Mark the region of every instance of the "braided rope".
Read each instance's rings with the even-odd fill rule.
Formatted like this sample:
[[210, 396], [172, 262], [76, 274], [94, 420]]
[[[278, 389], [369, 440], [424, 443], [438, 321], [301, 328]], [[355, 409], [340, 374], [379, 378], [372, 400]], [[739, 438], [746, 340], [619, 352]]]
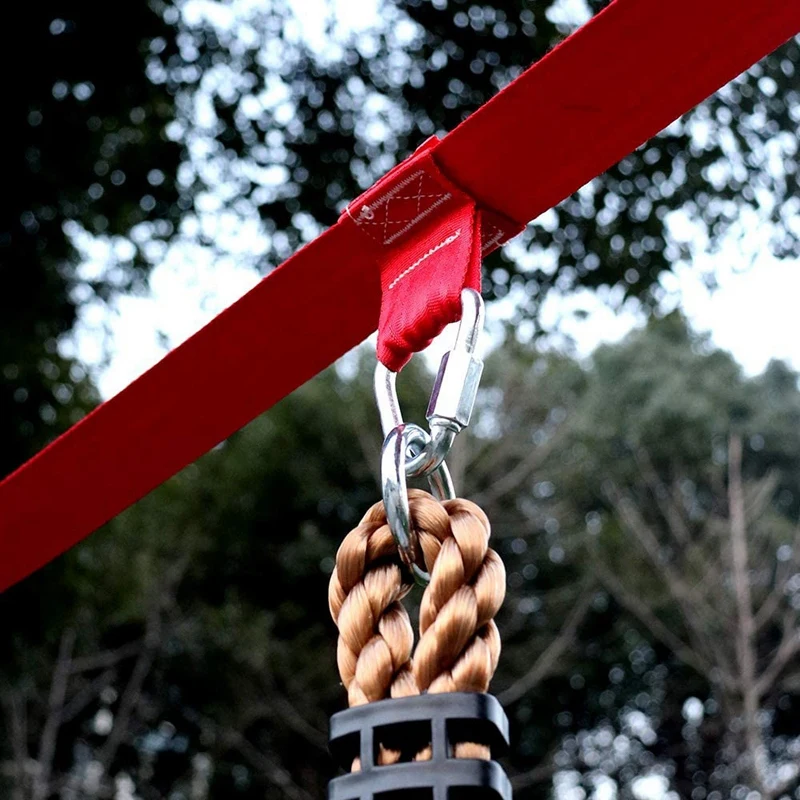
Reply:
[[[410, 490], [409, 501], [412, 523], [431, 580], [423, 595], [420, 611], [420, 639], [412, 658], [413, 634], [409, 618], [401, 602], [412, 587], [410, 575], [400, 560], [381, 502], [372, 506], [356, 528], [347, 535], [339, 549], [329, 587], [329, 610], [339, 629], [337, 658], [340, 675], [348, 693], [350, 707], [386, 698], [455, 691], [485, 692], [497, 666], [501, 644], [494, 618], [505, 596], [505, 571], [499, 556], [489, 548], [490, 524], [484, 512], [472, 502], [461, 499], [440, 502], [421, 490]], [[488, 747], [464, 742], [455, 747], [456, 758], [489, 758]], [[395, 751], [383, 751], [380, 763], [392, 763], [400, 758]], [[418, 761], [430, 758], [429, 748], [417, 754]]]
[[348, 691], [348, 699], [350, 707], [390, 697], [418, 694], [411, 670], [413, 632], [407, 611], [399, 602], [413, 586], [403, 566], [380, 504], [376, 504], [367, 513], [358, 526], [347, 535], [339, 549], [329, 587], [329, 609], [339, 628], [337, 661], [341, 679]]

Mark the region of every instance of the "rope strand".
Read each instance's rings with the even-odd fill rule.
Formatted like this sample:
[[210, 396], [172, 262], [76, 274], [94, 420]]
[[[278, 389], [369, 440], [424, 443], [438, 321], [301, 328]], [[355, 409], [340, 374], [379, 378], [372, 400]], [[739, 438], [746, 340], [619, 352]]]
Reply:
[[358, 526], [348, 534], [340, 547], [329, 586], [329, 606], [331, 614], [339, 629], [337, 661], [341, 679], [348, 691], [348, 700], [351, 707], [393, 696], [403, 696], [417, 693], [411, 672], [411, 655], [413, 644], [413, 632], [407, 611], [400, 602], [413, 586], [402, 564], [385, 518], [381, 521], [374, 519], [380, 512], [380, 506], [375, 504]]

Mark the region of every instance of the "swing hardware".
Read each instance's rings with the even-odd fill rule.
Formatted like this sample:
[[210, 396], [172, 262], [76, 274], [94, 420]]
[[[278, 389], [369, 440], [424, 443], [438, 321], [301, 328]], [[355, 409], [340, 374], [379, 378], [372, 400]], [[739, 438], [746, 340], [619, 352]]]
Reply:
[[[461, 291], [462, 315], [453, 348], [443, 356], [430, 399], [426, 415], [431, 430], [430, 441], [423, 449], [406, 461], [405, 469], [407, 477], [417, 477], [429, 474], [441, 466], [454, 441], [456, 435], [468, 426], [476, 398], [484, 363], [474, 354], [484, 322], [484, 304], [479, 293], [471, 289]], [[375, 394], [384, 438], [403, 421], [396, 390], [397, 374], [378, 362], [374, 379]]]
[[430, 435], [418, 426], [404, 423], [396, 391], [396, 373], [389, 370], [379, 361], [375, 373], [375, 393], [384, 439], [381, 461], [381, 482], [388, 523], [404, 562], [410, 569], [417, 583], [425, 587], [430, 582], [430, 575], [425, 569], [412, 531], [407, 492], [407, 477], [427, 476], [433, 493], [440, 500], [453, 499], [455, 495], [445, 459], [457, 434], [468, 426], [475, 401], [483, 366], [475, 351], [484, 318], [484, 305], [479, 293], [471, 289], [461, 291], [462, 315], [453, 348], [443, 356], [426, 414], [431, 430]]
[[[431, 442], [431, 437], [420, 427], [411, 423], [401, 423], [390, 432], [384, 443], [381, 460], [382, 493], [389, 526], [403, 561], [410, 569], [416, 582], [422, 586], [427, 586], [430, 581], [430, 575], [424, 568], [412, 528], [406, 480], [407, 453], [421, 451]], [[441, 501], [455, 498], [455, 493], [448, 469], [444, 461], [427, 475], [432, 494]]]

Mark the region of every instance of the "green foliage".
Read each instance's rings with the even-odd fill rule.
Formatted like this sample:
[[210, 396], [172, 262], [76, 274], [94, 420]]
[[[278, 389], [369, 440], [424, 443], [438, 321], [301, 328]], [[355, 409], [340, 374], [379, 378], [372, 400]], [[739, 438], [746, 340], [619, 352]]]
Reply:
[[[744, 438], [745, 501], [752, 601], [762, 617], [755, 661], [773, 659], [784, 636], [797, 637], [797, 598], [789, 577], [798, 569], [797, 485], [800, 478], [800, 448], [790, 422], [798, 420], [798, 376], [777, 362], [757, 378], [746, 378], [730, 356], [711, 347], [705, 338], [692, 333], [678, 314], [654, 321], [619, 344], [598, 349], [576, 400], [569, 407], [553, 451], [537, 470], [536, 481], [550, 484], [535, 514], [545, 523], [539, 536], [560, 549], [559, 560], [597, 578], [608, 595], [584, 630], [582, 655], [573, 667], [582, 680], [593, 679], [577, 732], [570, 728], [562, 746], [573, 753], [561, 762], [584, 772], [584, 789], [590, 787], [597, 763], [618, 782], [622, 796], [630, 796], [632, 784], [653, 758], [672, 774], [671, 784], [681, 796], [689, 796], [695, 784], [728, 795], [737, 780], [754, 781], [753, 775], [742, 777], [744, 756], [732, 733], [743, 720], [736, 653], [734, 646], [741, 625], [732, 588], [728, 440], [733, 433]], [[775, 755], [783, 752], [784, 736], [797, 737], [798, 727], [789, 720], [798, 700], [793, 670], [763, 690], [763, 734]], [[625, 736], [639, 747], [618, 762], [611, 749], [603, 756], [603, 730]], [[703, 721], [687, 727], [683, 702], [692, 697], [709, 700]], [[632, 712], [645, 713], [656, 731], [637, 741], [629, 726]], [[701, 665], [708, 652], [734, 674], [731, 685], [722, 685], [721, 668]], [[533, 693], [519, 703], [540, 710], [549, 700]], [[734, 738], [733, 750], [720, 749], [725, 736]], [[563, 709], [571, 709], [565, 692]], [[686, 636], [689, 645], [676, 646]]]
[[[265, 254], [268, 264], [277, 263], [322, 226], [330, 224], [346, 203], [432, 134], [445, 134], [576, 27], [559, 4], [496, 0], [478, 5], [466, 1], [385, 0], [378, 26], [352, 35], [331, 24], [332, 44], [322, 53], [312, 50], [299, 35], [287, 7], [281, 1], [247, 8], [231, 4], [223, 25], [210, 14], [183, 15], [181, 24], [184, 46], [200, 69], [188, 72], [179, 58], [165, 60], [158, 78], [187, 98], [201, 98], [214, 122], [186, 110], [182, 118], [187, 138], [202, 137], [203, 155], [192, 160], [192, 193], [223, 187], [227, 209], [245, 220], [259, 213], [270, 237]], [[798, 42], [794, 39], [537, 221], [514, 247], [487, 260], [484, 285], [490, 297], [502, 297], [516, 287], [520, 319], [533, 318], [550, 288], [613, 286], [648, 303], [663, 296], [659, 275], [692, 254], [685, 240], [670, 234], [671, 212], [682, 210], [713, 249], [726, 235], [744, 236], [743, 215], [770, 227], [774, 252], [780, 256], [797, 255], [800, 247], [791, 219], [796, 215], [797, 175], [796, 159]], [[217, 81], [200, 87], [201, 78], [213, 65]], [[594, 13], [607, 3], [589, 2]]]
[[[108, 19], [87, 4], [65, 0], [54, 3], [24, 3], [16, 7], [13, 28], [21, 46], [3, 48], [2, 71], [10, 79], [3, 99], [4, 161], [4, 190], [0, 206], [0, 272], [4, 287], [0, 297], [0, 474], [8, 473], [97, 402], [81, 366], [59, 354], [59, 338], [73, 327], [77, 304], [130, 287], [141, 275], [147, 261], [127, 240], [136, 225], [141, 235], [170, 236], [181, 213], [174, 180], [182, 149], [165, 135], [165, 127], [175, 114], [173, 96], [147, 79], [146, 66], [152, 48], [174, 52], [174, 34], [157, 10], [142, 2], [125, 2], [117, 8], [125, 23], [109, 30]], [[87, 276], [79, 270], [80, 259], [67, 233], [81, 230], [116, 241], [121, 258], [98, 276]]]
[[[63, 559], [56, 591], [61, 610], [48, 605], [30, 625], [40, 625], [4, 663], [6, 687], [27, 702], [31, 748], [48, 714], [43, 702], [54, 655], [64, 631], [76, 630], [75, 661], [89, 666], [77, 672], [68, 699], [89, 691], [89, 699], [62, 729], [56, 773], [77, 781], [95, 759], [109, 776], [129, 775], [141, 798], [168, 796], [200, 780], [212, 796], [259, 797], [267, 790], [294, 797], [319, 796], [333, 771], [324, 746], [325, 718], [344, 702], [335, 674], [335, 630], [327, 614], [326, 586], [337, 544], [377, 496], [378, 424], [371, 397], [370, 359], [366, 354], [322, 375], [152, 494]], [[693, 751], [684, 739], [683, 702], [689, 697], [713, 697], [714, 686], [678, 658], [609, 591], [598, 570], [601, 559], [679, 635], [682, 623], [674, 603], [613, 513], [608, 492], [609, 481], [632, 493], [643, 516], [657, 525], [660, 512], [634, 456], [646, 446], [659, 481], [680, 480], [683, 508], [692, 524], [720, 511], [715, 443], [731, 430], [743, 431], [751, 443], [744, 460], [752, 480], [775, 470], [780, 483], [796, 485], [800, 454], [777, 435], [800, 401], [796, 377], [777, 364], [755, 379], [744, 378], [733, 363], [672, 315], [602, 350], [589, 367], [518, 345], [496, 352], [489, 360], [474, 434], [454, 457], [465, 494], [481, 502], [492, 520], [495, 544], [508, 566], [509, 592], [500, 620], [505, 650], [494, 686], [512, 715], [515, 746], [510, 761], [521, 797], [548, 797], [552, 758], [591, 785], [608, 729], [626, 738], [628, 757], [606, 756], [603, 768], [629, 797], [633, 781], [656, 762], [673, 771], [680, 792], [699, 770], [712, 771], [725, 729], [711, 713]], [[791, 539], [794, 506], [779, 491], [763, 494], [761, 513], [772, 552]], [[148, 647], [152, 651], [124, 737], [109, 760], [103, 753], [110, 737], [97, 722], [105, 712], [118, 724], [124, 699]], [[422, 409], [429, 377], [412, 368], [400, 383], [406, 410]], [[543, 655], [563, 638], [556, 658], [532, 681]], [[776, 726], [796, 735], [785, 710], [775, 716]], [[785, 687], [770, 702], [795, 702]], [[70, 741], [84, 749], [83, 761], [70, 755]], [[111, 665], [102, 662], [102, 653], [120, 656]], [[574, 616], [573, 633], [562, 637]], [[90, 693], [94, 681], [106, 688]]]

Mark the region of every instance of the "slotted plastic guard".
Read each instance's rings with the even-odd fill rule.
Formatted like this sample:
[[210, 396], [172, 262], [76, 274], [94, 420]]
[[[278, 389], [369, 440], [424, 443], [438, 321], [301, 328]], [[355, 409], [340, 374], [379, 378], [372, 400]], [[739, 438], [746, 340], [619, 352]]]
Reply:
[[[349, 771], [355, 758], [360, 758], [360, 770], [334, 779], [328, 786], [328, 800], [447, 800], [511, 800], [511, 785], [503, 769], [495, 760], [453, 758], [453, 748], [456, 743], [473, 742], [488, 745], [494, 758], [508, 748], [508, 720], [499, 702], [492, 695], [473, 693], [443, 693], [380, 701], [349, 709], [332, 716], [330, 728], [330, 749], [338, 765]], [[401, 752], [400, 763], [383, 766], [376, 764], [380, 746]], [[432, 749], [431, 760], [413, 761], [415, 755], [428, 746]]]

